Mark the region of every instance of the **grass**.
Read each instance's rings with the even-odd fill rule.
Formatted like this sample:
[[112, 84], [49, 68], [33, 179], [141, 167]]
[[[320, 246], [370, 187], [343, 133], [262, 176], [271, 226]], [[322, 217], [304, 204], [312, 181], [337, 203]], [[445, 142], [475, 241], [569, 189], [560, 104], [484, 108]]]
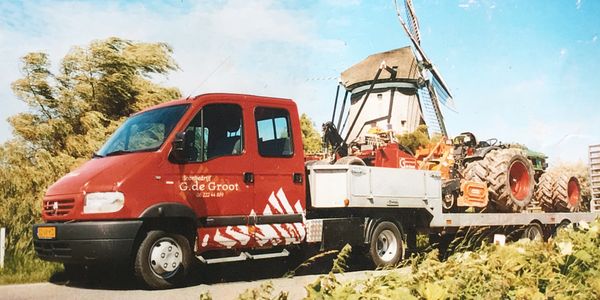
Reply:
[[7, 253], [4, 268], [0, 270], [0, 285], [26, 283], [41, 282], [48, 281], [52, 275], [63, 270], [63, 268], [61, 264], [43, 261], [35, 257], [33, 253], [30, 253], [18, 255]]

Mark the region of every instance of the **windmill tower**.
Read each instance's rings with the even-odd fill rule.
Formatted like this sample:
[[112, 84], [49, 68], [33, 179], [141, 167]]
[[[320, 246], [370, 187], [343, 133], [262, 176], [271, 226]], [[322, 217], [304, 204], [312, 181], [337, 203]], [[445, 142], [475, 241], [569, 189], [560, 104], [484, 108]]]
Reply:
[[[447, 136], [447, 133], [439, 103], [453, 109], [453, 103], [451, 94], [440, 74], [421, 48], [418, 22], [411, 0], [405, 0], [406, 23], [401, 16], [400, 11], [396, 5], [399, 21], [413, 44], [414, 49], [409, 46], [371, 55], [341, 73], [340, 85], [347, 91], [341, 109], [343, 114], [347, 99], [350, 94], [350, 104], [346, 121], [342, 124], [342, 114], [336, 126], [345, 136], [345, 142], [351, 142], [358, 139], [366, 134], [373, 128], [391, 132], [395, 134], [401, 134], [413, 132], [420, 125], [427, 125], [430, 137], [437, 134]], [[339, 91], [339, 86], [336, 94], [336, 108]], [[345, 124], [350, 124], [347, 129]]]

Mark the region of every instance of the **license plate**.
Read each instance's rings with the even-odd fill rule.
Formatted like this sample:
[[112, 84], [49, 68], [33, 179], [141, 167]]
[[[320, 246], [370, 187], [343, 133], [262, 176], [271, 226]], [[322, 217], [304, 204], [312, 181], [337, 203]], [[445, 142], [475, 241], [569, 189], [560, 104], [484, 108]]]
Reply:
[[37, 230], [37, 235], [39, 239], [52, 239], [56, 238], [56, 228], [54, 227], [38, 227]]

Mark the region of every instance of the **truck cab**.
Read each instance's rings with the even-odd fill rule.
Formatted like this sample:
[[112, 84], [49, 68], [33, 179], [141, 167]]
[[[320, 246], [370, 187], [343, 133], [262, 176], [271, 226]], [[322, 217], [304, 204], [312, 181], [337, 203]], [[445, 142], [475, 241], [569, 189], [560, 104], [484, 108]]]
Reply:
[[288, 99], [230, 94], [207, 94], [191, 98], [176, 100], [155, 106], [135, 114], [123, 123], [91, 160], [66, 175], [49, 188], [43, 200], [42, 217], [46, 223], [33, 225], [34, 245], [37, 255], [44, 260], [63, 262], [67, 270], [87, 265], [115, 262], [132, 263], [137, 277], [154, 289], [176, 285], [187, 273], [194, 256], [225, 250], [262, 249], [301, 243], [307, 235], [303, 223], [306, 196], [304, 158], [299, 119], [295, 103]]

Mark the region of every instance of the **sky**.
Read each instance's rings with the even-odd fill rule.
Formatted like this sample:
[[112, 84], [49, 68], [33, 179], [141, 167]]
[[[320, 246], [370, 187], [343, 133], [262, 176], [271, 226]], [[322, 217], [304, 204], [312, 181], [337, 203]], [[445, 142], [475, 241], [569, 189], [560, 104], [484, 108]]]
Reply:
[[[21, 77], [19, 59], [28, 52], [40, 51], [48, 53], [55, 69], [72, 46], [84, 46], [95, 40], [115, 36], [141, 42], [165, 42], [172, 46], [180, 69], [168, 75], [154, 78], [157, 82], [179, 88], [185, 96], [213, 92], [231, 92], [290, 98], [297, 102], [300, 111], [308, 114], [318, 126], [331, 118], [337, 82], [341, 72], [371, 54], [410, 45], [397, 19], [393, 0], [253, 1], [234, 0], [212, 1], [0, 1], [0, 143], [12, 139], [12, 131], [5, 119], [28, 108], [13, 95], [9, 84]], [[480, 139], [497, 138], [504, 142], [518, 142], [549, 155], [551, 163], [587, 161], [587, 146], [600, 143], [600, 1], [587, 0], [527, 1], [456, 0], [413, 0], [421, 31], [421, 44], [429, 58], [437, 67], [452, 91], [457, 112], [443, 108], [447, 128], [451, 136], [470, 130]]]

